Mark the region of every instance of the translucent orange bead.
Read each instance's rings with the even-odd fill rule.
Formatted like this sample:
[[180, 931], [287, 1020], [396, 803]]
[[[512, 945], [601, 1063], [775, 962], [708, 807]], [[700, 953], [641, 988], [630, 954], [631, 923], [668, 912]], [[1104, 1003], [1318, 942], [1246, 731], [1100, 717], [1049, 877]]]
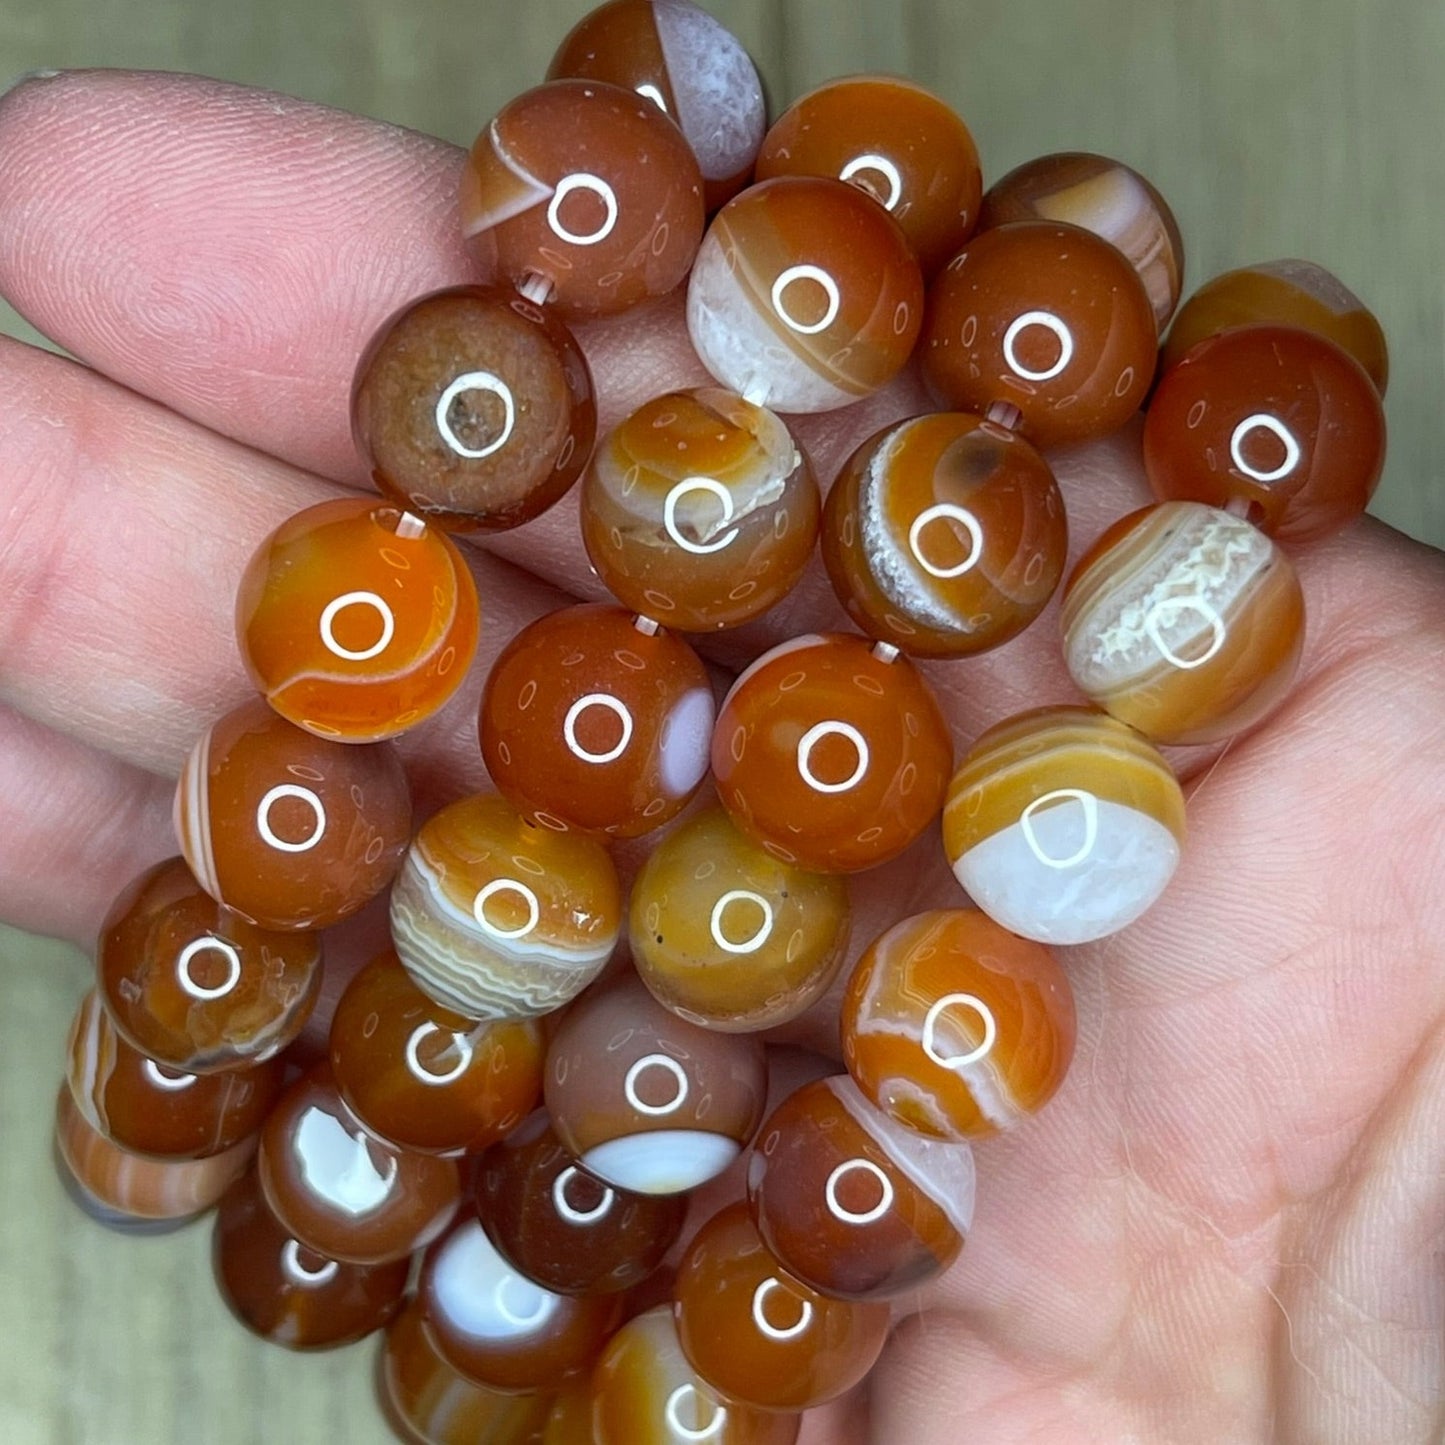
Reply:
[[947, 726], [929, 684], [907, 659], [875, 648], [862, 638], [835, 634], [803, 636], [766, 652], [740, 676], [724, 702], [713, 737], [712, 764], [719, 797], [739, 827], [784, 861], [819, 872], [849, 872], [871, 867], [897, 855], [936, 818], [952, 763], [952, 745]]
[[811, 467], [779, 417], [719, 387], [669, 393], [644, 404], [603, 439], [584, 475], [581, 516], [584, 547], [603, 582], [622, 604], [679, 631], [693, 632], [738, 625], [765, 612], [795, 585], [811, 556], [818, 529], [820, 498]]
[[1153, 308], [1135, 267], [1114, 246], [1080, 227], [1038, 221], [1020, 222], [976, 235], [933, 282], [919, 351], [924, 377], [935, 398], [951, 409], [999, 417], [1039, 448], [1080, 441], [1115, 431], [1140, 407], [1154, 374], [1158, 335]]
[[1141, 174], [1119, 161], [1084, 151], [1044, 155], [1021, 165], [993, 184], [984, 197], [980, 225], [983, 230], [1022, 220], [1060, 221], [1083, 227], [1110, 242], [1131, 261], [1144, 283], [1161, 332], [1178, 304], [1184, 276], [1184, 244], [1175, 216], [1157, 189]]
[[945, 102], [921, 86], [893, 76], [865, 75], [832, 80], [795, 101], [775, 122], [764, 139], [754, 170], [759, 181], [782, 175], [825, 176], [850, 182], [876, 199], [900, 225], [925, 275], [931, 275], [967, 241], [978, 221], [982, 184], [978, 153], [966, 124]]
[[910, 418], [875, 433], [850, 456], [829, 492], [824, 512], [822, 552], [835, 591], [854, 622], [868, 634], [917, 657], [969, 656], [1007, 642], [1035, 618], [1056, 590], [1067, 556], [1067, 528], [1064, 504], [1050, 467], [1031, 445], [998, 425], [960, 412]]
[[920, 271], [896, 222], [858, 188], [836, 180], [786, 176], [752, 186], [720, 210], [705, 238], [688, 284], [688, 328], [698, 357], [717, 380], [755, 404], [786, 412], [818, 412], [842, 407], [885, 386], [906, 364], [921, 326], [923, 293]]
[[391, 504], [356, 497], [323, 503], [293, 515], [260, 544], [237, 589], [236, 623], [239, 648], [252, 682], [279, 714], [318, 736], [349, 742], [371, 742], [394, 736], [437, 712], [463, 682], [477, 645], [480, 612], [470, 571], [455, 546], [443, 533]]
[[1360, 365], [1341, 348], [1313, 331], [1288, 326], [1254, 325], [1230, 329], [1200, 343], [1162, 378], [1151, 401], [1144, 429], [1144, 461], [1152, 488], [1161, 500], [1189, 500], [1227, 509], [1248, 508], [1248, 519], [1282, 542], [1315, 542], [1346, 525], [1365, 510], [1382, 473], [1386, 442], [1385, 417], [1378, 390]]
[[464, 234], [507, 281], [535, 300], [547, 300], [568, 317], [613, 314], [670, 291], [684, 279], [697, 251], [704, 220], [702, 181], [697, 161], [681, 131], [649, 100], [621, 87], [591, 80], [555, 80], [529, 90], [509, 103], [481, 133], [472, 148], [462, 177], [461, 216]]

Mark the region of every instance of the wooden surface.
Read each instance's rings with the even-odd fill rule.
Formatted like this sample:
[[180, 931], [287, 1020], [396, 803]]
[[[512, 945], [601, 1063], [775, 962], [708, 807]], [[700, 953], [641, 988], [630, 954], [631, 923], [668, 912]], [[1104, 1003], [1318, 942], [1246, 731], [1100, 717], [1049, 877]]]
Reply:
[[[876, 0], [859, 8], [820, 0], [710, 0], [759, 58], [776, 105], [830, 75], [878, 68], [908, 73], [953, 101], [975, 131], [989, 179], [1040, 151], [1070, 148], [1113, 153], [1147, 172], [1175, 206], [1189, 246], [1189, 283], [1248, 261], [1300, 254], [1330, 267], [1377, 310], [1391, 339], [1390, 460], [1374, 511], [1420, 538], [1445, 543], [1445, 432], [1440, 424], [1445, 234], [1444, 8], [1434, 0], [1109, 0], [971, 0]], [[50, 1163], [49, 1120], [65, 1031], [89, 967], [74, 950], [0, 931], [0, 1120], [8, 1163], [0, 1177], [0, 1441], [5, 1445], [239, 1445], [243, 1443], [388, 1440], [370, 1404], [370, 1346], [303, 1360], [259, 1345], [232, 1323], [210, 1287], [207, 1224], [161, 1239], [122, 1241], [82, 1218], [61, 1195]], [[258, 0], [224, 7], [193, 0], [9, 0], [0, 7], [0, 71], [96, 64], [198, 70], [351, 108], [464, 142], [515, 89], [543, 71], [554, 42], [586, 7], [582, 0], [304, 0]], [[11, 316], [0, 327], [30, 334]]]

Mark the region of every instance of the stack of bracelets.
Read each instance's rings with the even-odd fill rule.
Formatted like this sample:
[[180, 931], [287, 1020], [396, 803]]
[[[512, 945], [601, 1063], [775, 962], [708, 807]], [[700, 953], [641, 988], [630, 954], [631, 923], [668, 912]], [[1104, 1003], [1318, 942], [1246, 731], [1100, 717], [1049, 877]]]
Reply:
[[[1288, 546], [1316, 541], [1363, 511], [1382, 469], [1386, 356], [1379, 325], [1333, 276], [1302, 261], [1252, 266], [1211, 281], [1179, 313], [1182, 243], [1164, 199], [1126, 165], [1084, 153], [1044, 156], [983, 190], [970, 132], [944, 102], [909, 82], [870, 75], [825, 84], [768, 126], [756, 69], [733, 36], [687, 0], [611, 0], [566, 38], [544, 83], [508, 105], [479, 136], [465, 171], [460, 216], [487, 282], [425, 295], [383, 322], [355, 372], [352, 426], [382, 496], [330, 501], [291, 517], [262, 544], [238, 585], [236, 637], [258, 697], [218, 720], [190, 754], [176, 793], [180, 854], [135, 878], [106, 918], [58, 1102], [56, 1148], [81, 1206], [120, 1229], [168, 1228], [214, 1207], [218, 1286], [249, 1329], [294, 1349], [343, 1344], [385, 1327], [380, 1395], [401, 1438], [424, 1442], [791, 1442], [803, 1412], [862, 1382], [884, 1345], [898, 1302], [951, 1266], [970, 1227], [976, 1180], [970, 1143], [1042, 1108], [1064, 1080], [1077, 1032], [1069, 983], [1051, 948], [1101, 939], [1136, 920], [1166, 889], [1184, 846], [1184, 794], [1159, 745], [1216, 743], [1257, 722], [1290, 688], [1306, 621]], [[582, 546], [616, 603], [567, 606], [522, 629], [500, 653], [482, 694], [479, 748], [496, 791], [456, 799], [414, 829], [408, 783], [391, 738], [434, 715], [466, 677], [483, 624], [471, 572], [453, 537], [524, 526], [580, 481]], [[1084, 702], [1021, 712], [976, 739], [961, 761], [924, 671], [1004, 644], [1034, 621], [1064, 580], [1067, 518], [1045, 450], [1115, 432], [1147, 402], [1143, 455], [1157, 502], [1115, 522], [1062, 584], [1063, 651]], [[598, 439], [592, 373], [568, 323], [638, 307], [685, 284], [688, 332], [715, 385], [661, 394]], [[688, 637], [753, 621], [787, 595], [820, 543], [826, 572], [857, 633], [799, 636], [756, 657], [721, 700]], [[895, 858], [939, 820], [960, 906], [907, 917], [851, 950], [848, 876]], [[890, 424], [853, 452], [825, 496], [783, 416], [843, 407], [882, 388], [915, 358], [940, 411]], [[846, 1072], [811, 1079], [766, 1114], [762, 1035], [823, 1000], [847, 963], [838, 1030]], [[345, 986], [320, 1062], [292, 1048], [319, 995], [324, 933], [389, 888], [392, 943]], [[746, 1153], [746, 1192], [686, 1235], [687, 1197]], [[626, 894], [609, 844], [656, 838]]]

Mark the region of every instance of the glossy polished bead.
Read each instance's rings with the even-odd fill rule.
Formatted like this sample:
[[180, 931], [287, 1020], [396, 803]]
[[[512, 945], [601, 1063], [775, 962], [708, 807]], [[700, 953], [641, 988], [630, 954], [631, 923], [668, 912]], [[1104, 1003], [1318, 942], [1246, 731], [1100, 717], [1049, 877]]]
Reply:
[[436, 1238], [453, 1216], [460, 1196], [460, 1176], [453, 1160], [393, 1147], [366, 1132], [342, 1100], [326, 1065], [315, 1068], [289, 1089], [274, 1109], [263, 1130], [257, 1158], [258, 1177], [268, 1205], [290, 1235], [327, 1258], [358, 1264], [378, 1264], [402, 1258]]
[[423, 1322], [421, 1306], [415, 1300], [402, 1311], [388, 1328], [380, 1366], [380, 1396], [384, 1412], [399, 1437], [416, 1445], [540, 1445], [553, 1398], [548, 1393], [516, 1393], [491, 1390], [467, 1380], [441, 1357]]
[[552, 1405], [540, 1438], [539, 1445], [597, 1445], [593, 1427], [593, 1409], [590, 1375], [573, 1376], [552, 1399]]
[[461, 799], [432, 816], [416, 834], [391, 897], [391, 929], [398, 953], [416, 985], [441, 1005], [475, 1018], [532, 1017], [566, 1004], [599, 974], [613, 952], [621, 927], [620, 887], [615, 868], [604, 847], [593, 839], [528, 823], [500, 795], [482, 794]]
[[846, 885], [838, 876], [808, 872], [779, 859], [739, 830], [721, 807], [712, 806], [683, 822], [653, 848], [634, 883], [630, 899], [629, 948], [637, 973], [656, 999], [685, 1020], [726, 1031], [749, 1031], [776, 1026], [801, 1014], [825, 993], [841, 963], [849, 937], [850, 911]]
[[351, 398], [353, 437], [380, 490], [405, 509], [449, 531], [494, 532], [514, 527], [544, 512], [570, 488], [586, 464], [596, 433], [596, 408], [590, 371], [577, 339], [555, 314], [504, 288], [469, 286], [440, 291], [409, 303], [382, 325], [359, 362]]
[[247, 1068], [202, 1075], [176, 1071], [149, 1059], [130, 1046], [118, 1033], [94, 989], [84, 996], [73, 1022], [67, 1046], [67, 1079], [74, 1102], [90, 1126], [129, 1151], [176, 1158], [200, 1158], [221, 1153], [257, 1132], [280, 1089], [285, 1067], [279, 1058]]
[[464, 169], [460, 196], [463, 233], [508, 282], [535, 300], [545, 299], [567, 317], [613, 314], [674, 289], [688, 273], [702, 233], [704, 214], [701, 173], [683, 133], [646, 98], [608, 83], [585, 80], [555, 80], [531, 89], [510, 102], [478, 136]]
[[676, 816], [705, 777], [714, 710], [711, 686], [702, 662], [685, 642], [618, 607], [585, 603], [549, 614], [521, 630], [500, 654], [487, 681], [480, 709], [480, 744], [486, 767], [498, 789], [524, 817], [550, 828], [634, 838]]
[[1144, 283], [1161, 332], [1178, 304], [1183, 281], [1184, 243], [1175, 216], [1160, 193], [1145, 177], [1121, 162], [1085, 151], [1048, 154], [1024, 163], [993, 184], [983, 199], [981, 230], [1023, 220], [1057, 221], [1079, 226], [1109, 241], [1131, 261]]
[[782, 175], [806, 175], [836, 178], [853, 184], [879, 202], [900, 225], [925, 275], [931, 275], [965, 243], [978, 221], [982, 184], [978, 153], [966, 124], [945, 102], [921, 86], [891, 75], [861, 75], [832, 80], [795, 101], [770, 128], [758, 156], [755, 175], [759, 181]]
[[1360, 365], [1339, 347], [1313, 332], [1293, 327], [1258, 325], [1232, 329], [1201, 342], [1163, 377], [1152, 399], [1144, 428], [1144, 459], [1151, 486], [1161, 501], [1188, 500], [1233, 510], [1243, 505], [1262, 530], [1284, 543], [1314, 542], [1338, 530], [1365, 510], [1379, 480], [1385, 458], [1385, 418], [1378, 390]]
[[1136, 270], [1115, 247], [1082, 228], [1048, 222], [1022, 222], [977, 234], [934, 281], [919, 350], [924, 377], [933, 395], [949, 408], [985, 415], [993, 408], [1014, 420], [1010, 424], [1037, 447], [1048, 447], [1104, 436], [1120, 428], [1139, 407], [1154, 375], [1158, 332], [1151, 303]]
[[1037, 616], [1057, 588], [1067, 556], [1067, 526], [1063, 501], [1050, 467], [1031, 445], [994, 423], [963, 413], [941, 413], [898, 422], [875, 433], [850, 456], [829, 493], [824, 514], [822, 552], [833, 588], [854, 622], [868, 634], [915, 656], [948, 657], [975, 654], [1010, 640]]
[[312, 933], [284, 933], [261, 928], [221, 905], [200, 887], [180, 857], [153, 866], [133, 880], [114, 901], [101, 927], [96, 956], [99, 992], [122, 1038], [144, 1056], [171, 1068], [193, 1074], [259, 1063], [275, 1056], [300, 1033], [314, 1006], [322, 980], [319, 939]]
[[55, 1154], [77, 1204], [100, 1223], [125, 1231], [180, 1224], [210, 1209], [249, 1165], [257, 1147], [254, 1134], [222, 1152], [195, 1159], [158, 1158], [125, 1149], [101, 1133], [84, 1116], [67, 1085], [62, 1085], [57, 1100], [54, 1133]]
[[713, 16], [686, 0], [612, 0], [587, 14], [564, 39], [549, 67], [547, 78], [591, 78], [626, 87], [654, 101], [680, 128], [699, 162], [709, 211], [718, 208], [746, 183], [766, 127], [766, 105], [760, 78], [742, 43]]
[[269, 1211], [253, 1173], [249, 1174], [229, 1191], [217, 1211], [212, 1242], [212, 1267], [222, 1297], [242, 1324], [265, 1340], [299, 1350], [333, 1347], [358, 1340], [383, 1326], [400, 1305], [409, 1274], [409, 1259], [373, 1266], [341, 1263], [313, 1252], [292, 1238]]
[[687, 301], [688, 328], [698, 357], [717, 380], [754, 403], [785, 412], [820, 412], [845, 406], [880, 389], [898, 373], [910, 357], [922, 321], [923, 293], [920, 271], [897, 224], [857, 188], [844, 182], [810, 177], [780, 177], [749, 188], [720, 211], [705, 238], [690, 278]]
[[1160, 896], [1178, 865], [1185, 832], [1184, 796], [1166, 760], [1141, 737], [1107, 715], [1082, 707], [1052, 707], [1025, 712], [986, 731], [974, 744], [951, 781], [943, 817], [944, 850], [957, 878], [977, 906], [1014, 933], [1048, 943], [1076, 944], [1107, 936], [1135, 920]]
[[703, 1439], [716, 1445], [793, 1445], [800, 1423], [796, 1415], [757, 1410], [719, 1397], [692, 1369], [682, 1351], [670, 1308], [664, 1304], [633, 1318], [614, 1335], [593, 1371], [593, 1445], [690, 1445]]
[[687, 1203], [683, 1195], [644, 1195], [609, 1186], [585, 1172], [557, 1137], [544, 1110], [539, 1110], [507, 1139], [489, 1148], [478, 1163], [476, 1193], [479, 1218], [494, 1246], [523, 1275], [550, 1290], [565, 1294], [614, 1293], [639, 1284], [660, 1264], [683, 1226]]
[[935, 1138], [958, 1141], [1013, 1127], [1047, 1103], [1061, 1085], [1073, 1056], [1076, 1038], [1076, 1012], [1068, 980], [1047, 947], [1013, 935], [982, 912], [961, 909], [932, 911], [908, 918], [883, 933], [862, 956], [849, 980], [840, 1015], [844, 1057], [851, 1076], [869, 1101], [904, 1126]]
[[317, 738], [277, 716], [263, 700], [255, 698], [225, 715], [207, 731], [186, 761], [176, 793], [176, 830], [186, 862], [208, 895], [269, 930], [325, 928], [354, 913], [390, 882], [404, 856], [411, 825], [410, 795], [400, 760], [392, 744], [348, 745]]
[[751, 1214], [765, 1244], [792, 1275], [826, 1295], [850, 1299], [882, 1299], [920, 1286], [941, 1274], [957, 1258], [972, 1220], [976, 1178], [971, 1147], [930, 1138], [899, 1123], [873, 1105], [847, 1074], [810, 1082], [785, 1100], [763, 1124], [749, 1163], [748, 1186]]
[[279, 714], [317, 736], [348, 742], [372, 742], [399, 734], [435, 713], [463, 682], [478, 644], [479, 610], [471, 574], [455, 545], [442, 532], [387, 502], [352, 497], [325, 502], [292, 515], [261, 544], [248, 565], [237, 590], [236, 625], [239, 650], [253, 684]]
[[883, 656], [863, 638], [834, 634], [803, 636], [766, 652], [738, 678], [720, 711], [713, 741], [712, 764], [719, 797], [736, 824], [780, 859], [814, 871], [849, 872], [873, 866], [899, 854], [938, 815], [952, 762], [952, 742], [936, 699], [924, 678], [906, 658]]
[[1164, 502], [1130, 514], [1109, 528], [1079, 561], [1065, 588], [1062, 616], [1065, 657], [1071, 677], [1089, 698], [1157, 743], [1201, 743], [1219, 740], [1259, 722], [1284, 696], [1293, 681], [1304, 640], [1304, 599], [1295, 569], [1283, 551], [1254, 526], [1223, 511], [1194, 502]]
[[1260, 323], [1297, 326], [1312, 330], [1343, 348], [1363, 366], [1383, 397], [1388, 381], [1388, 348], [1380, 323], [1360, 299], [1333, 274], [1313, 262], [1284, 258], [1227, 272], [1203, 284], [1179, 310], [1161, 352], [1160, 371], [1168, 371], [1200, 342], [1229, 327]]
[[752, 1035], [731, 1035], [700, 1028], [666, 1011], [635, 978], [626, 978], [579, 1001], [564, 1018], [550, 1044], [544, 1075], [544, 1099], [559, 1139], [587, 1171], [616, 1187], [647, 1194], [681, 1193], [722, 1172], [745, 1147], [761, 1119], [766, 1093], [766, 1065], [762, 1043]]
[[500, 1390], [534, 1390], [553, 1387], [565, 1376], [590, 1366], [620, 1317], [623, 1303], [616, 1295], [569, 1296], [549, 1291], [522, 1275], [494, 1248], [476, 1218], [463, 1219], [428, 1252], [422, 1266], [418, 1289], [426, 1329], [441, 1356], [470, 1381]]
[[676, 1289], [675, 1319], [680, 1343], [691, 1366], [706, 1383], [729, 1399], [771, 1410], [803, 1410], [836, 1398], [861, 1380], [876, 1361], [887, 1335], [890, 1308], [885, 1304], [827, 1298], [789, 1275], [763, 1243], [743, 1201], [719, 1211], [699, 1232], [681, 1262]]
[[624, 605], [677, 630], [693, 632], [737, 625], [765, 612], [795, 585], [811, 556], [818, 529], [820, 498], [811, 467], [779, 417], [719, 387], [667, 393], [644, 404], [603, 439], [587, 470], [582, 491], [582, 534], [587, 553], [604, 584]]
[[510, 1018], [479, 1023], [440, 1006], [418, 988], [393, 951], [386, 950], [353, 977], [338, 1002], [329, 1035], [332, 1073], [344, 1101], [369, 1130], [401, 1148], [440, 1152], [481, 1149], [505, 1135], [532, 1110], [540, 1096], [543, 1049], [541, 1031], [532, 1020]]

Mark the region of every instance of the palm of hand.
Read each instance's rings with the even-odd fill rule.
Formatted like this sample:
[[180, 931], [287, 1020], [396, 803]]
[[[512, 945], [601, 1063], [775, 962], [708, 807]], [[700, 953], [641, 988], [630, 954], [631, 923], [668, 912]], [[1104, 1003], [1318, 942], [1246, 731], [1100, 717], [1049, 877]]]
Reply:
[[[1439, 1021], [1445, 972], [1445, 738], [1437, 703], [1445, 681], [1445, 572], [1437, 555], [1365, 523], [1301, 560], [1313, 626], [1301, 686], [1263, 729], [1212, 758], [1195, 758], [1187, 861], [1165, 899], [1140, 925], [1066, 958], [1080, 1006], [1081, 1041], [1071, 1080], [1036, 1122], [979, 1150], [981, 1192], [974, 1242], [919, 1316], [903, 1324], [871, 1387], [871, 1428], [858, 1411], [820, 1411], [805, 1438], [839, 1441], [867, 1428], [880, 1441], [1413, 1441], [1439, 1432], [1445, 1287], [1438, 1266], [1445, 1189], [1433, 1149], [1445, 1103], [1445, 1042]], [[245, 686], [231, 658], [227, 586], [256, 540], [282, 516], [358, 478], [336, 402], [366, 332], [396, 303], [467, 274], [449, 230], [457, 156], [445, 147], [340, 116], [188, 80], [84, 77], [22, 88], [0, 105], [0, 208], [23, 220], [0, 238], [0, 291], [101, 375], [10, 345], [0, 349], [14, 423], [0, 442], [11, 520], [0, 575], [19, 604], [0, 628], [1, 775], [11, 784], [0, 844], [0, 891], [17, 923], [83, 938], [138, 863], [167, 852], [167, 781], [196, 731]], [[936, 673], [961, 740], [1019, 707], [1069, 696], [1047, 620], [1001, 654]], [[589, 589], [567, 515], [502, 540], [543, 582], [484, 558], [478, 565], [495, 648], [520, 621]], [[603, 391], [604, 426], [647, 395], [696, 376], [674, 313], [585, 332]], [[1129, 438], [1060, 459], [1077, 547], [1145, 497]], [[916, 856], [860, 887], [859, 941], [907, 910], [958, 904], [957, 888]], [[450, 709], [409, 758], [418, 786], [455, 792], [481, 780], [465, 702]], [[887, 398], [799, 428], [826, 477], [862, 435], [920, 400], [899, 387]], [[772, 620], [715, 652], [732, 665], [779, 635], [840, 621], [816, 575]], [[92, 181], [79, 193], [56, 181], [84, 166]], [[103, 111], [111, 128], [97, 155], [92, 124]]]

